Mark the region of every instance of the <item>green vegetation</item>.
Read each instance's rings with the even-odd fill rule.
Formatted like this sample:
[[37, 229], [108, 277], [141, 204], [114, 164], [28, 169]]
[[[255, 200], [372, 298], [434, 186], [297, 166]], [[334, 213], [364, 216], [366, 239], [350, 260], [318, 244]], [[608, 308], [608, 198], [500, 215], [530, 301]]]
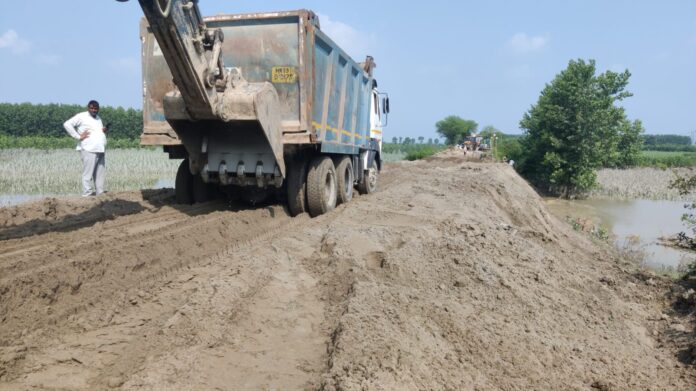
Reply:
[[519, 161], [519, 172], [539, 187], [552, 193], [567, 197], [585, 192], [596, 185], [596, 169], [608, 166], [629, 166], [635, 163], [641, 143], [640, 135], [643, 131], [640, 121], [629, 122], [622, 107], [614, 106], [618, 102], [632, 95], [625, 90], [630, 74], [626, 69], [622, 74], [610, 71], [597, 75], [594, 61], [574, 60], [544, 88], [537, 103], [526, 113], [520, 123], [526, 134], [521, 143], [522, 157]]
[[676, 167], [689, 167], [696, 166], [696, 152], [678, 152], [656, 151], [642, 151], [638, 157], [636, 163], [637, 166], [646, 167], [669, 168]]
[[466, 137], [477, 129], [478, 125], [475, 121], [471, 120], [463, 119], [455, 115], [451, 115], [436, 123], [436, 129], [438, 134], [442, 135], [445, 139], [446, 144], [450, 145], [454, 145], [459, 143]]
[[[404, 160], [418, 160], [432, 155], [446, 148], [446, 145], [436, 144], [417, 144], [409, 140], [416, 140], [408, 138], [402, 140], [402, 144], [390, 143], [383, 143], [382, 147], [384, 160], [389, 161]], [[398, 139], [395, 136], [394, 139]]]
[[[18, 104], [0, 103], [0, 135], [13, 136], [38, 136], [61, 137], [67, 135], [62, 124], [76, 114], [86, 110], [86, 101], [84, 105], [52, 104], [36, 104], [24, 103]], [[143, 127], [142, 111], [129, 108], [102, 106], [99, 114], [105, 124], [111, 124], [110, 131], [110, 137], [114, 139], [135, 139], [139, 137]]]
[[643, 145], [643, 150], [648, 151], [656, 151], [677, 152], [696, 152], [696, 146], [692, 145], [670, 144], [660, 144], [656, 145]]
[[643, 143], [641, 148], [645, 151], [683, 152], [696, 152], [696, 146], [692, 145], [690, 137], [679, 135], [642, 135], [641, 139]]
[[403, 160], [405, 159], [406, 153], [400, 152], [399, 151], [393, 152], [385, 152], [383, 151], [381, 156], [383, 160], [383, 161], [390, 162], [398, 161]]
[[[68, 149], [50, 150], [28, 149], [0, 149], [0, 194], [80, 194], [80, 180], [81, 164], [78, 152]], [[107, 173], [106, 186], [108, 191], [116, 191], [151, 188], [161, 179], [174, 181], [179, 160], [169, 160], [167, 155], [160, 150], [144, 149], [120, 149], [107, 151], [106, 156]]]
[[[682, 216], [682, 221], [686, 226], [688, 232], [681, 232], [678, 234], [677, 241], [680, 246], [696, 251], [696, 215], [694, 211], [696, 210], [696, 201], [685, 205], [686, 211]], [[675, 179], [670, 183], [670, 187], [678, 190], [683, 195], [687, 194], [696, 189], [696, 175], [684, 176], [675, 173]], [[684, 278], [696, 278], [696, 260], [687, 265]]]
[[609, 231], [604, 227], [600, 225], [592, 223], [590, 220], [577, 217], [566, 216], [566, 220], [571, 226], [575, 231], [585, 232], [591, 237], [598, 240], [604, 241], [608, 241], [610, 238]]
[[420, 148], [414, 149], [410, 151], [406, 154], [405, 159], [411, 161], [422, 159], [433, 155], [443, 148], [435, 148], [434, 146], [424, 145]]
[[496, 159], [508, 161], [509, 160], [519, 161], [523, 157], [522, 144], [521, 145], [522, 136], [518, 135], [507, 135], [501, 132], [497, 134], [497, 139], [494, 151], [494, 155]]
[[[46, 150], [53, 149], [74, 149], [78, 141], [68, 136], [57, 137], [49, 136], [24, 136], [16, 137], [4, 135], [0, 135], [0, 149], [6, 149], [29, 148]], [[140, 148], [138, 137], [134, 139], [118, 138], [109, 138], [107, 148], [109, 149]]]
[[690, 146], [692, 142], [690, 137], [681, 135], [643, 135], [641, 138], [646, 149], [654, 150], [652, 147], [663, 145], [673, 145]]

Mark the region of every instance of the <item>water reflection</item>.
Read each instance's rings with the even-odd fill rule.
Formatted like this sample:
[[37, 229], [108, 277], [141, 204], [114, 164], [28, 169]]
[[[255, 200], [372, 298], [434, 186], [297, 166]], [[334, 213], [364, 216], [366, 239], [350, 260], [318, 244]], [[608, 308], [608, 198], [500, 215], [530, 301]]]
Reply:
[[[0, 194], [0, 207], [7, 207], [38, 200], [49, 197], [59, 197], [59, 195], [53, 194]], [[174, 180], [166, 178], [161, 178], [156, 181], [152, 187], [153, 189], [174, 188], [175, 183]], [[73, 194], [63, 194], [64, 197], [76, 197], [79, 195]], [[149, 188], [147, 184], [144, 188]]]
[[687, 263], [696, 259], [696, 254], [663, 246], [658, 243], [658, 238], [665, 236], [671, 236], [686, 230], [681, 221], [681, 215], [685, 213], [684, 202], [676, 201], [650, 200], [573, 200], [573, 201], [550, 199], [546, 203], [557, 216], [566, 216], [588, 218], [600, 224], [612, 232], [615, 236], [615, 245], [622, 247], [629, 243], [632, 237], [638, 238], [641, 248], [645, 252], [647, 266], [658, 267], [663, 266], [676, 267], [683, 263]]
[[16, 205], [23, 203], [45, 198], [46, 197], [51, 197], [51, 195], [31, 194], [0, 194], [0, 207], [4, 207]]
[[155, 184], [153, 188], [155, 189], [170, 188], [174, 188], [175, 184], [174, 180], [170, 179], [158, 179]]

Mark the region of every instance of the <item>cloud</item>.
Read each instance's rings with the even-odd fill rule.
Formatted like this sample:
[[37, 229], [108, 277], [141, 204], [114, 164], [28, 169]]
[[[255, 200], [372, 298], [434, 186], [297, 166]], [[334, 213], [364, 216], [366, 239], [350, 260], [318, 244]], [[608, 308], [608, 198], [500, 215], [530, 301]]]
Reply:
[[547, 47], [549, 40], [548, 36], [529, 36], [525, 33], [516, 33], [507, 43], [507, 47], [514, 52], [520, 54], [524, 54], [542, 51]]
[[324, 32], [356, 61], [362, 61], [366, 55], [371, 55], [376, 45], [376, 39], [375, 35], [362, 32], [343, 22], [333, 20], [327, 15], [316, 13], [319, 17], [321, 29]]
[[135, 71], [140, 71], [140, 60], [135, 58], [129, 57], [124, 58], [120, 58], [111, 60], [107, 63], [111, 68], [116, 70]]
[[16, 31], [11, 29], [3, 33], [0, 37], [0, 49], [7, 48], [16, 54], [25, 53], [29, 51], [31, 45], [29, 41], [20, 38]]

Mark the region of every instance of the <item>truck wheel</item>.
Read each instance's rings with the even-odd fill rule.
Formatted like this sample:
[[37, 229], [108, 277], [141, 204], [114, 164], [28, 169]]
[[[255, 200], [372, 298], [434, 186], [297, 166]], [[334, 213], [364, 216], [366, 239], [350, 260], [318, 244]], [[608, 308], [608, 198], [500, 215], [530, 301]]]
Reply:
[[292, 161], [288, 166], [286, 181], [288, 209], [293, 217], [308, 211], [306, 195], [307, 173], [307, 164], [305, 160], [301, 159], [297, 159]]
[[338, 191], [337, 196], [337, 203], [340, 204], [349, 202], [352, 199], [354, 182], [354, 176], [352, 162], [350, 157], [344, 156], [338, 160], [338, 164], [336, 165], [337, 183], [337, 187]]
[[178, 169], [175, 181], [175, 201], [179, 204], [192, 204], [194, 199], [193, 194], [193, 175], [190, 173], [188, 159], [184, 159], [181, 163]]
[[204, 182], [200, 175], [196, 175], [192, 177], [192, 198], [195, 203], [201, 203], [210, 201], [212, 198], [212, 190], [210, 185]]
[[337, 198], [337, 184], [335, 167], [331, 159], [325, 156], [318, 156], [310, 162], [307, 178], [307, 202], [310, 215], [315, 217], [335, 209]]
[[377, 168], [376, 161], [373, 161], [369, 169], [364, 171], [363, 177], [358, 184], [357, 188], [360, 194], [371, 194], [377, 191], [377, 184], [378, 180], [379, 172]]

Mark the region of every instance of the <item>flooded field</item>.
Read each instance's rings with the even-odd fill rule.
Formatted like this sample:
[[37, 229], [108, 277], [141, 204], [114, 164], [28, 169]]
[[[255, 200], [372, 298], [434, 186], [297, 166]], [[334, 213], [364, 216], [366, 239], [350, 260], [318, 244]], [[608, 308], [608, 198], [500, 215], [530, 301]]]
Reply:
[[[0, 207], [16, 204], [50, 196], [75, 195], [80, 194], [80, 181], [81, 163], [77, 151], [68, 149], [50, 150], [26, 149], [0, 150]], [[106, 191], [121, 191], [151, 188], [172, 187], [180, 160], [169, 160], [167, 155], [158, 149], [116, 149], [107, 151], [106, 156], [107, 173], [106, 178]]]
[[660, 245], [658, 239], [664, 236], [671, 236], [685, 230], [680, 218], [685, 211], [683, 201], [648, 200], [608, 200], [604, 199], [582, 200], [567, 200], [549, 199], [545, 202], [555, 214], [563, 218], [567, 216], [574, 218], [589, 219], [594, 223], [606, 228], [612, 235], [612, 239], [618, 248], [636, 247], [644, 253], [646, 266], [657, 268], [664, 267], [678, 268], [681, 264], [690, 262], [696, 259], [696, 254]]

